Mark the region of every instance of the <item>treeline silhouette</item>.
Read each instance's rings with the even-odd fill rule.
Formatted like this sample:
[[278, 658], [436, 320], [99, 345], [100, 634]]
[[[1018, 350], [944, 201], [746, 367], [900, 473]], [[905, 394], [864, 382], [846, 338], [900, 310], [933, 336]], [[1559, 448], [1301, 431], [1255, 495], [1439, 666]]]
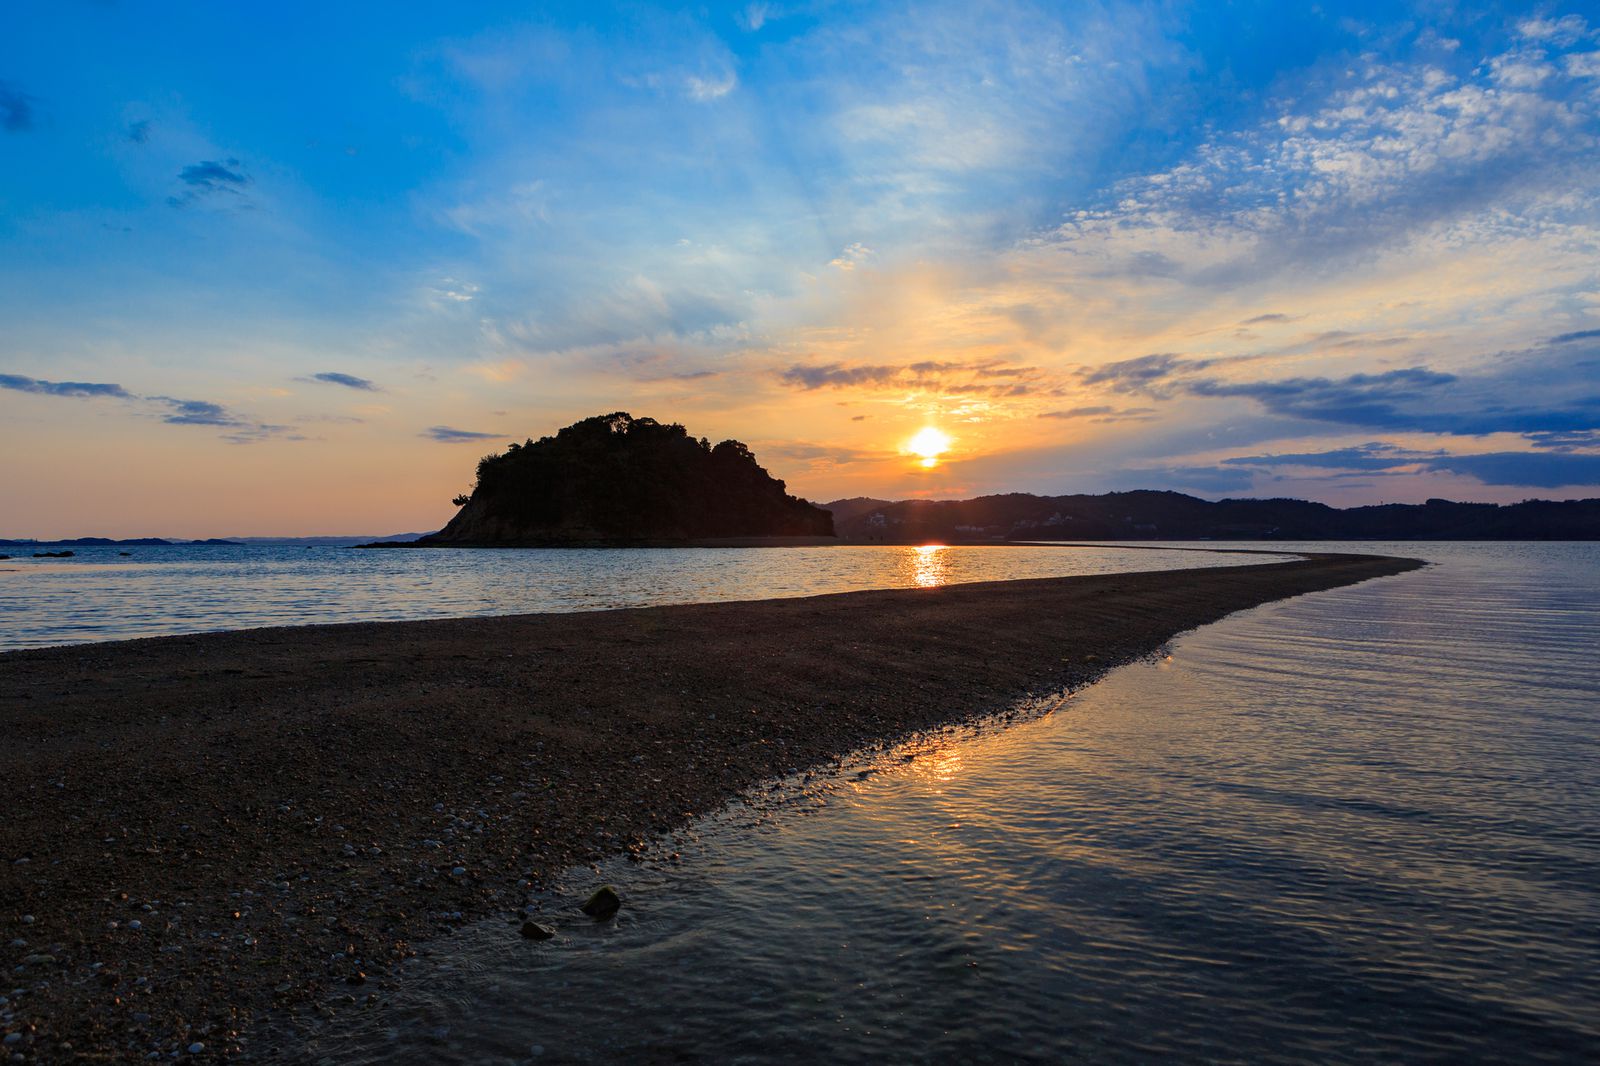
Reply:
[[731, 439], [715, 445], [689, 435], [684, 427], [618, 412], [582, 420], [540, 440], [510, 445], [506, 452], [486, 456], [478, 463], [476, 484], [470, 496], [456, 498], [462, 509], [441, 532], [417, 542], [422, 545], [547, 545], [670, 542], [712, 538], [834, 535], [831, 514], [787, 493], [784, 481], [772, 478], [743, 443]]
[[1093, 495], [1043, 496], [1015, 493], [955, 501], [848, 499], [825, 504], [833, 513], [839, 536], [854, 541], [896, 542], [1010, 540], [1325, 539], [1408, 540], [1600, 540], [1600, 499], [1565, 501], [1532, 500], [1510, 505], [1432, 500], [1417, 505], [1389, 504], [1339, 509], [1321, 503], [1292, 499], [1227, 499], [1212, 502], [1176, 492], [1144, 490]]

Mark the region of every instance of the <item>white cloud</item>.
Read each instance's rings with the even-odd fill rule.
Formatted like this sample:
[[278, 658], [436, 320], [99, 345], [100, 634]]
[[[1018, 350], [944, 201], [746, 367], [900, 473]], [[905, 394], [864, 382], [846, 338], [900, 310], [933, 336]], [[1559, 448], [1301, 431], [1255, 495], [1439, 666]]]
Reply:
[[863, 262], [874, 254], [872, 249], [857, 241], [846, 247], [839, 256], [830, 261], [829, 265], [843, 271], [853, 271], [858, 264]]
[[1556, 19], [1536, 18], [1526, 19], [1518, 24], [1517, 29], [1522, 36], [1530, 40], [1552, 42], [1559, 45], [1569, 45], [1587, 34], [1587, 23], [1581, 16], [1571, 14]]
[[749, 3], [739, 14], [735, 16], [737, 22], [746, 30], [752, 32], [759, 31], [774, 14], [772, 5], [763, 2]]
[[1568, 75], [1574, 78], [1595, 78], [1600, 77], [1600, 50], [1591, 52], [1570, 54], [1563, 57], [1563, 61]]
[[685, 78], [685, 90], [688, 97], [698, 102], [708, 102], [722, 98], [732, 92], [738, 83], [737, 75], [730, 70], [721, 74], [706, 77], [691, 75]]

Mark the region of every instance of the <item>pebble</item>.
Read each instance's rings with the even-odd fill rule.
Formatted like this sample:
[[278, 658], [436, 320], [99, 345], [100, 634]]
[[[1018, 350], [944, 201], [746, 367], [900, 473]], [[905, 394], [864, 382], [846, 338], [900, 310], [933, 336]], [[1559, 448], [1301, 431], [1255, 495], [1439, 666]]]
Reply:
[[133, 931], [138, 931], [142, 929], [142, 922], [136, 919], [128, 922], [127, 924], [127, 928]]
[[204, 1042], [195, 1042], [190, 1044], [187, 1050], [190, 1055], [197, 1055], [203, 1053], [205, 1049]]
[[451, 874], [457, 876], [464, 875], [466, 872], [466, 868], [462, 866], [457, 866], [452, 868]]
[[536, 940], [550, 940], [556, 935], [554, 930], [548, 926], [530, 920], [522, 923], [520, 927], [520, 933], [524, 938]]
[[598, 920], [603, 921], [615, 915], [620, 908], [620, 898], [615, 888], [610, 885], [604, 885], [594, 891], [581, 908], [584, 913]]
[[34, 915], [30, 914], [23, 914], [20, 919], [21, 923], [25, 925], [30, 925], [35, 923], [36, 919]]

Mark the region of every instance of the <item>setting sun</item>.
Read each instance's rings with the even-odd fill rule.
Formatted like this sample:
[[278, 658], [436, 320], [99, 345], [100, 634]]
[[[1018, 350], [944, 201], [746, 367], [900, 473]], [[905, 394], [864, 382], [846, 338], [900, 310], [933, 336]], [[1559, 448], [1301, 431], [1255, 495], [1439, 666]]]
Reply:
[[907, 451], [920, 457], [922, 466], [929, 468], [936, 466], [941, 455], [950, 449], [951, 438], [943, 432], [933, 427], [927, 427], [918, 432], [907, 444]]

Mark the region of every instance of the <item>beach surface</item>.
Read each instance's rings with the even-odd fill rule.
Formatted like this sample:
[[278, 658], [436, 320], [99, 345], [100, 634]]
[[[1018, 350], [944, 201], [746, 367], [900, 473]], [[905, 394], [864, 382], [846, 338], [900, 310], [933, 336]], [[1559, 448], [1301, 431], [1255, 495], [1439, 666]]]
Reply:
[[1021, 697], [1078, 688], [1186, 630], [1263, 602], [1411, 570], [1415, 560], [1342, 555], [1255, 566], [975, 584], [776, 600], [580, 613], [254, 630], [0, 654], [0, 771], [7, 811], [0, 823], [0, 1022], [7, 1054], [42, 1061], [272, 1053], [251, 1031], [264, 1012], [339, 1012], [380, 1004], [391, 968], [421, 942], [469, 921], [502, 915], [513, 938], [529, 892], [560, 871], [607, 854], [647, 851], [659, 836], [777, 774], [821, 767], [858, 748], [1012, 708]]

